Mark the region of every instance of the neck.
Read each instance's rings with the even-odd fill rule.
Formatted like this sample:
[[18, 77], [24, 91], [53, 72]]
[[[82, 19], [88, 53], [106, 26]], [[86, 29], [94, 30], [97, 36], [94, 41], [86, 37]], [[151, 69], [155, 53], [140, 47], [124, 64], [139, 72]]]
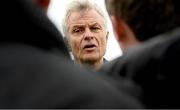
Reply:
[[140, 43], [138, 39], [137, 40], [133, 31], [132, 31], [126, 23], [122, 22], [121, 23], [123, 26], [123, 32], [124, 30], [123, 38], [122, 36], [120, 40], [119, 38], [120, 42], [120, 46], [124, 54], [124, 52], [125, 52], [130, 48], [135, 46]]
[[92, 70], [96, 71], [101, 68], [101, 67], [103, 64], [104, 63], [103, 58], [102, 59], [95, 61], [80, 61], [76, 60], [76, 63], [80, 64], [80, 65], [88, 68]]
[[133, 37], [131, 38], [125, 40], [127, 41], [122, 41], [120, 44], [120, 46], [124, 54], [128, 49], [129, 49], [139, 44], [140, 42], [135, 39]]

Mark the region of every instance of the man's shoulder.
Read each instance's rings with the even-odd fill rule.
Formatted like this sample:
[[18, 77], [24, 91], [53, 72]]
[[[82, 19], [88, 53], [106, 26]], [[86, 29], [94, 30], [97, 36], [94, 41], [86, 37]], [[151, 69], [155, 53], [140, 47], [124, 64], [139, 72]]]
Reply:
[[114, 69], [116, 64], [121, 58], [122, 57], [119, 57], [110, 61], [105, 61], [105, 62], [99, 71], [101, 74], [113, 74], [111, 73], [116, 70], [112, 70]]
[[[157, 58], [155, 59], [163, 58], [161, 57], [168, 53], [166, 52], [169, 51], [170, 48], [174, 45], [178, 45], [178, 42], [180, 42], [180, 29], [175, 29], [175, 30], [168, 32], [164, 34], [158, 36], [154, 38], [149, 40], [150, 41], [147, 41], [136, 47], [131, 50], [124, 55], [123, 56], [121, 59], [122, 60], [133, 60], [131, 61], [135, 60], [139, 62], [147, 61], [146, 60], [146, 59]], [[170, 50], [173, 51], [179, 49], [179, 47], [175, 47]], [[174, 54], [172, 51], [171, 54]]]
[[152, 63], [152, 64], [156, 62], [156, 63], [159, 62], [166, 57], [168, 57], [167, 55], [171, 54], [172, 55], [176, 55], [178, 50], [180, 49], [178, 45], [180, 44], [180, 29], [177, 29], [170, 32], [163, 34], [148, 41], [133, 48], [124, 54], [120, 57], [116, 58], [115, 60], [111, 61], [105, 65], [103, 67], [101, 70], [109, 73], [112, 74], [112, 73], [117, 74], [117, 73], [122, 74], [136, 70], [143, 70], [143, 68], [144, 66]]

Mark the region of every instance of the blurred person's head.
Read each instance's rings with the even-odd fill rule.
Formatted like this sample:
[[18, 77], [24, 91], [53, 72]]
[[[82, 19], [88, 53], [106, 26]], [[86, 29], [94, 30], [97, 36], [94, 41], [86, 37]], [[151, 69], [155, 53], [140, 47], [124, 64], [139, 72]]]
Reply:
[[107, 19], [102, 9], [95, 4], [87, 0], [75, 0], [77, 1], [72, 1], [72, 3], [68, 6], [66, 11], [64, 20], [63, 29], [65, 36], [72, 51], [73, 56], [76, 63], [82, 65], [86, 65], [91, 68], [95, 70], [99, 69], [102, 65], [104, 62], [103, 57], [106, 51], [106, 48], [109, 31], [108, 33], [107, 28]]
[[123, 51], [126, 51], [129, 47], [134, 46], [134, 45], [147, 40], [156, 36], [162, 33], [164, 33], [180, 25], [179, 24], [178, 22], [177, 22], [175, 10], [174, 1], [178, 1], [176, 0], [106, 0], [106, 5], [108, 12], [109, 13], [115, 30], [117, 35], [117, 39]]
[[50, 2], [50, 0], [32, 0], [35, 4], [39, 5], [41, 8], [47, 12], [48, 7]]

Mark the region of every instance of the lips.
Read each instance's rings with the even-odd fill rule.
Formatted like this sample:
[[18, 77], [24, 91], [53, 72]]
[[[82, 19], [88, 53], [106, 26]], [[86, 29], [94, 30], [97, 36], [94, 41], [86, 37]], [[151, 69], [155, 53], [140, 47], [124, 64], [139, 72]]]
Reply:
[[95, 50], [97, 46], [94, 44], [87, 44], [83, 46], [83, 50], [85, 50], [87, 52], [91, 52]]
[[84, 46], [83, 49], [96, 47], [96, 45], [92, 44], [88, 44]]

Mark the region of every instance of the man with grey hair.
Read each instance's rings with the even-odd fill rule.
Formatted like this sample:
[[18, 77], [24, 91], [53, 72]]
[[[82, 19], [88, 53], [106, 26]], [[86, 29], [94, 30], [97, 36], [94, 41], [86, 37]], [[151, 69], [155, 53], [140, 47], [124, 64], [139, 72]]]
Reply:
[[72, 51], [73, 56], [76, 63], [82, 65], [80, 66], [84, 65], [94, 70], [98, 70], [103, 64], [106, 61], [103, 57], [106, 51], [106, 48], [109, 31], [108, 33], [107, 28], [107, 21], [105, 15], [105, 14], [95, 3], [91, 2], [88, 0], [74, 0], [69, 5], [66, 11], [64, 20], [63, 29], [64, 33], [67, 38], [68, 43]]

